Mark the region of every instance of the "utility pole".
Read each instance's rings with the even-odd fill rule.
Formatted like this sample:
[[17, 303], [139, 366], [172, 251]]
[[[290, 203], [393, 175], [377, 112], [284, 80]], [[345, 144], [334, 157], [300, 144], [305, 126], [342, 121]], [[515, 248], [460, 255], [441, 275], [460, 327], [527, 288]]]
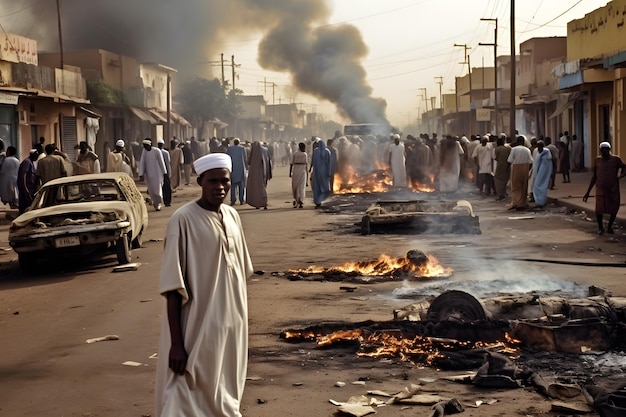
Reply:
[[437, 76], [439, 77], [433, 77], [437, 80], [437, 84], [439, 84], [439, 92], [440, 108], [444, 109], [443, 108], [442, 93], [443, 77], [441, 76]]
[[58, 25], [58, 35], [59, 39], [60, 55], [60, 69], [63, 70], [64, 66], [64, 53], [62, 35], [61, 15], [60, 6], [60, 0], [56, 0], [57, 13]]
[[494, 39], [494, 43], [479, 43], [479, 45], [486, 46], [493, 46], [494, 52], [494, 106], [495, 130], [495, 134], [498, 134], [499, 130], [498, 100], [498, 79], [497, 56], [497, 49], [498, 27], [498, 18], [480, 18], [481, 21], [495, 21]]
[[235, 85], [236, 71], [236, 67], [238, 67], [241, 65], [239, 64], [235, 64], [235, 58], [233, 54], [231, 57], [232, 75], [232, 89], [235, 90]]
[[430, 117], [428, 113], [428, 100], [427, 89], [425, 88], [419, 88], [419, 90], [423, 92], [423, 94], [422, 99], [425, 101], [426, 105], [426, 113], [425, 111], [427, 121], [427, 125], [429, 134], [432, 134], [431, 130], [430, 121]]
[[464, 53], [465, 61], [459, 64], [467, 64], [468, 68], [469, 86], [469, 110], [470, 114], [469, 121], [469, 130], [470, 128], [469, 134], [473, 136], [473, 128], [472, 103], [472, 77], [471, 70], [470, 57], [467, 51], [472, 48], [467, 46], [467, 44], [454, 44], [455, 47], [464, 47]]
[[516, 87], [516, 59], [515, 36], [515, 0], [511, 0], [510, 21], [511, 54], [510, 58], [511, 60], [511, 70], [510, 75], [511, 81], [510, 104], [510, 134], [513, 141], [517, 140], [515, 132], [515, 109]]
[[220, 58], [221, 66], [221, 76], [222, 86], [225, 86], [225, 82], [224, 61], [224, 53], [221, 53], [221, 60]]

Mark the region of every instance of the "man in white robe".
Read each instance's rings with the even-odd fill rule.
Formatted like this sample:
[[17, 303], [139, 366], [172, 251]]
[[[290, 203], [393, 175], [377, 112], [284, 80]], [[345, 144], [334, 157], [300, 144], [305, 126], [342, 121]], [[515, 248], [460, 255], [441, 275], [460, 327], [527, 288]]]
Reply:
[[405, 150], [404, 146], [400, 141], [400, 136], [396, 134], [394, 137], [394, 142], [390, 145], [389, 154], [389, 165], [391, 169], [394, 187], [407, 187], [406, 166]]
[[156, 211], [160, 211], [163, 203], [163, 193], [162, 189], [164, 176], [167, 172], [162, 153], [159, 149], [152, 147], [152, 143], [150, 139], [146, 139], [142, 142], [144, 148], [141, 155], [138, 171], [140, 179], [145, 179], [147, 186], [149, 196]]
[[166, 300], [163, 312], [157, 371], [155, 417], [241, 417], [240, 408], [247, 370], [248, 330], [248, 316], [246, 279], [253, 274], [253, 269], [238, 212], [223, 202], [230, 189], [230, 173], [232, 163], [228, 154], [216, 153], [199, 158], [194, 164], [202, 194], [199, 200], [184, 205], [173, 214], [167, 226], [159, 290]]

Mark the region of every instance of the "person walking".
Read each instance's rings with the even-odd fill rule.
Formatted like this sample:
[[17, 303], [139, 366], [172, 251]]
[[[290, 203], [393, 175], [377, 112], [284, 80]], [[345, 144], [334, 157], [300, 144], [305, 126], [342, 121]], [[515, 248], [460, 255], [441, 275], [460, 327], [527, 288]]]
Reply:
[[36, 175], [40, 180], [42, 185], [53, 179], [67, 176], [67, 170], [66, 170], [63, 158], [54, 154], [55, 148], [54, 144], [46, 144], [45, 149], [46, 156], [43, 158], [38, 157], [36, 167]]
[[16, 157], [17, 149], [13, 146], [7, 146], [5, 157], [0, 162], [0, 201], [5, 204], [8, 204], [11, 209], [18, 208], [18, 201], [17, 180], [20, 163], [19, 159]]
[[230, 188], [230, 172], [233, 163], [228, 155], [216, 153], [203, 156], [193, 163], [202, 190], [200, 198], [181, 207], [173, 214], [167, 225], [160, 278], [159, 291], [165, 298], [162, 317], [155, 391], [155, 417], [184, 416], [219, 416], [242, 417], [240, 409], [247, 371], [248, 343], [248, 312], [246, 280], [254, 273], [240, 218], [235, 209], [223, 203]]
[[489, 141], [489, 137], [485, 135], [480, 139], [480, 145], [476, 146], [473, 151], [471, 157], [478, 168], [478, 188], [481, 194], [490, 195], [493, 187], [493, 158], [492, 147]]
[[534, 175], [533, 190], [533, 197], [537, 207], [544, 207], [547, 201], [547, 194], [552, 174], [552, 156], [549, 150], [544, 147], [544, 141], [538, 140], [532, 167]]
[[269, 161], [264, 151], [260, 142], [256, 141], [252, 144], [249, 162], [249, 173], [246, 185], [246, 202], [257, 209], [262, 208], [267, 209], [268, 200], [266, 187], [269, 179], [268, 176], [268, 167]]
[[248, 173], [248, 167], [247, 156], [245, 148], [241, 146], [239, 138], [234, 138], [232, 146], [229, 146], [226, 153], [231, 157], [232, 161], [231, 184], [230, 195], [231, 205], [234, 205], [238, 195], [241, 206], [245, 201], [245, 195], [246, 181]]
[[390, 146], [389, 153], [389, 164], [392, 177], [392, 183], [394, 187], [407, 187], [406, 164], [406, 156], [404, 144], [400, 143], [400, 136], [396, 133], [394, 136], [393, 142]]
[[313, 191], [313, 198], [316, 209], [317, 208], [321, 207], [322, 202], [327, 198], [330, 193], [331, 159], [331, 154], [322, 140], [317, 138], [313, 151], [310, 171], [312, 171], [311, 178], [311, 183]]
[[515, 209], [522, 210], [529, 206], [527, 197], [529, 176], [529, 171], [533, 161], [530, 150], [524, 144], [526, 139], [522, 136], [517, 136], [517, 145], [513, 147], [507, 160], [511, 165], [511, 175], [510, 179], [511, 189], [511, 203], [509, 210]]
[[121, 139], [116, 141], [114, 150], [108, 153], [107, 160], [106, 172], [123, 172], [127, 174], [132, 177], [132, 164], [130, 159], [124, 151], [125, 145], [125, 141]]
[[19, 198], [19, 204], [18, 208], [20, 214], [24, 213], [26, 210], [32, 203], [39, 184], [39, 180], [36, 174], [36, 170], [34, 162], [38, 160], [38, 151], [33, 148], [30, 152], [28, 157], [23, 160], [20, 164], [18, 171], [17, 185]]
[[183, 170], [185, 185], [190, 185], [191, 177], [192, 170], [193, 156], [190, 146], [190, 141], [182, 143], [183, 165]]
[[162, 154], [166, 170], [165, 174], [163, 176], [163, 183], [162, 187], [163, 199], [164, 205], [167, 207], [171, 206], [172, 196], [172, 192], [170, 180], [171, 172], [171, 168], [170, 155], [168, 151], [164, 147], [165, 142], [161, 137], [157, 141], [157, 146]]
[[94, 153], [85, 141], [81, 141], [79, 144], [79, 153], [77, 157], [74, 172], [76, 175], [87, 174], [100, 173], [101, 171], [100, 162], [97, 155]]
[[505, 145], [506, 136], [500, 135], [496, 142], [496, 147], [493, 151], [493, 159], [495, 164], [494, 177], [494, 183], [497, 195], [497, 201], [501, 201], [505, 199], [507, 195], [506, 191], [507, 189], [507, 184], [510, 178], [511, 165], [509, 164], [508, 160], [511, 150], [510, 146]]
[[180, 185], [183, 168], [184, 158], [181, 146], [176, 139], [173, 139], [170, 144], [170, 154], [171, 172], [170, 181], [172, 192], [176, 192], [177, 189]]
[[292, 184], [293, 207], [303, 208], [303, 199], [304, 201], [307, 182], [307, 175], [308, 169], [307, 165], [308, 157], [305, 151], [307, 146], [301, 142], [298, 144], [299, 150], [294, 153], [293, 152], [290, 166], [289, 175], [292, 179], [291, 186]]
[[614, 233], [613, 227], [620, 205], [620, 194], [619, 179], [626, 175], [626, 167], [620, 158], [611, 154], [611, 144], [607, 141], [600, 143], [600, 151], [601, 155], [595, 158], [593, 168], [593, 172], [588, 189], [583, 197], [583, 201], [587, 202], [592, 188], [596, 185], [596, 196], [595, 206], [596, 218], [598, 226], [598, 234], [602, 235], [605, 232], [603, 220], [603, 215], [608, 213], [609, 217], [606, 231], [610, 234]]
[[151, 138], [147, 138], [142, 142], [144, 149], [142, 152], [139, 164], [138, 173], [141, 181], [145, 179], [147, 186], [149, 196], [156, 211], [161, 211], [163, 200], [163, 192], [162, 188], [164, 175], [166, 174], [166, 169], [162, 153], [159, 149], [153, 149]]

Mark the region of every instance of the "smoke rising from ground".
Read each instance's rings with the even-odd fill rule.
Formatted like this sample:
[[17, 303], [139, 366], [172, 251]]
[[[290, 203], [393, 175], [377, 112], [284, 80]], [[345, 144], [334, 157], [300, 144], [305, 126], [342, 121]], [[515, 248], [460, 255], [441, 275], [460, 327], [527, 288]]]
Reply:
[[[384, 100], [371, 97], [372, 90], [365, 78], [366, 74], [360, 62], [368, 52], [359, 31], [351, 25], [327, 26], [330, 9], [324, 0], [128, 0], [61, 0], [64, 49], [98, 48], [136, 57], [142, 62], [158, 62], [178, 69], [182, 78], [209, 75], [211, 67], [205, 62], [216, 60], [224, 41], [261, 36], [258, 62], [265, 69], [290, 73], [295, 87], [301, 91], [332, 102], [337, 105], [339, 112], [355, 122], [386, 122]], [[6, 16], [0, 20], [6, 31], [37, 39], [40, 51], [58, 51], [56, 2], [30, 0], [34, 7], [24, 7], [25, 2], [13, 0], [0, 0], [0, 8]]]

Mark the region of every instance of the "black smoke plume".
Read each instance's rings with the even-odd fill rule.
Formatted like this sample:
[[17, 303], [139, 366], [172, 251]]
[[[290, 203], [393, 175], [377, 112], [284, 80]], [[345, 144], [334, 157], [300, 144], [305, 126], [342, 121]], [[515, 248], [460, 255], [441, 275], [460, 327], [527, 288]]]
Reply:
[[[265, 69], [290, 73], [295, 87], [301, 91], [336, 104], [340, 112], [354, 122], [371, 122], [386, 123], [385, 111], [386, 103], [383, 99], [371, 97], [372, 89], [366, 80], [366, 73], [361, 63], [368, 51], [358, 30], [352, 25], [328, 25], [329, 9], [326, 0], [60, 0], [64, 50], [97, 48], [135, 57], [143, 62], [158, 62], [178, 69], [181, 77], [208, 76], [212, 69], [205, 63], [218, 57], [222, 42], [230, 37], [253, 36], [260, 33], [262, 37], [259, 48], [259, 64]], [[38, 40], [40, 51], [58, 51], [56, 1], [18, 0], [0, 0], [1, 22], [6, 31]]]

